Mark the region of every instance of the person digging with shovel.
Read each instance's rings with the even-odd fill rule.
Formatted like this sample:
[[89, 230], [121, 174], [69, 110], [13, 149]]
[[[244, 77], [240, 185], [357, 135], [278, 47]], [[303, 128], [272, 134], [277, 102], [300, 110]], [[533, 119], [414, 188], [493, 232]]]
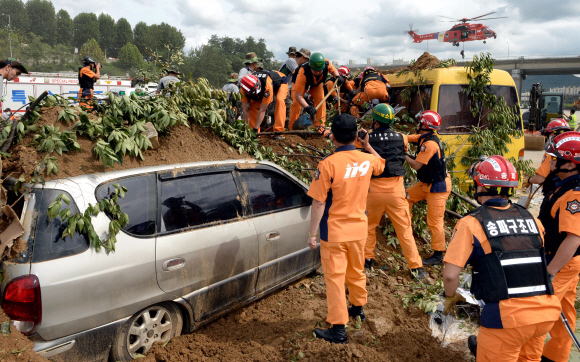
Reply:
[[[294, 100], [299, 106], [292, 106], [290, 116], [290, 129], [295, 129], [294, 124], [298, 118], [301, 108], [305, 110], [321, 133], [329, 133], [324, 127], [326, 116], [326, 105], [323, 101], [324, 97], [324, 83], [329, 73], [332, 74], [336, 80], [335, 84], [339, 87], [344, 84], [344, 78], [339, 74], [337, 69], [321, 53], [317, 52], [311, 55], [308, 62], [302, 63], [296, 71], [297, 72], [295, 78], [292, 91], [293, 90]], [[304, 98], [304, 94], [307, 90], [312, 97], [315, 105], [319, 105], [318, 111], [315, 107], [309, 105]]]
[[[471, 166], [469, 173], [474, 185], [474, 199], [482, 205], [458, 221], [444, 259], [443, 281], [446, 299], [444, 305], [443, 314], [453, 313], [459, 300], [464, 300], [457, 291], [461, 271], [469, 264], [473, 267], [471, 291], [477, 299], [485, 302], [481, 315], [481, 327], [478, 337], [470, 336], [468, 342], [471, 350], [476, 352], [477, 362], [492, 362], [540, 361], [544, 337], [560, 316], [560, 302], [554, 292], [545, 257], [542, 224], [523, 207], [509, 202], [509, 198], [518, 186], [518, 173], [512, 164], [503, 157], [497, 155], [482, 159]], [[576, 283], [578, 280], [578, 270], [576, 270]]]

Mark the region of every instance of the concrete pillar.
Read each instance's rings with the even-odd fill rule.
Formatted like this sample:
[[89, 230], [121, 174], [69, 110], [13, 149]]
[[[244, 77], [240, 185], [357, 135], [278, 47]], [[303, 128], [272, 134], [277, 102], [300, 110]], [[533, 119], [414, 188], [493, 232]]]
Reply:
[[519, 99], [521, 100], [522, 92], [523, 81], [525, 78], [525, 74], [523, 70], [521, 69], [512, 69], [511, 71], [511, 75], [515, 83], [516, 87], [516, 89], [519, 95]]

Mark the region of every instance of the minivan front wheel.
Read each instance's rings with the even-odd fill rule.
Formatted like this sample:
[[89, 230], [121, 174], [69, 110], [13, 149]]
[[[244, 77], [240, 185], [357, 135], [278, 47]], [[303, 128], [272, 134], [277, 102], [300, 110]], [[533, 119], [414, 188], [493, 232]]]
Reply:
[[170, 303], [163, 303], [148, 307], [135, 314], [121, 329], [117, 334], [112, 346], [111, 353], [112, 360], [117, 361], [131, 361], [138, 356], [147, 354], [154, 342], [159, 342], [163, 343], [167, 341], [171, 338], [180, 336], [183, 324], [183, 319], [180, 311], [178, 307]]

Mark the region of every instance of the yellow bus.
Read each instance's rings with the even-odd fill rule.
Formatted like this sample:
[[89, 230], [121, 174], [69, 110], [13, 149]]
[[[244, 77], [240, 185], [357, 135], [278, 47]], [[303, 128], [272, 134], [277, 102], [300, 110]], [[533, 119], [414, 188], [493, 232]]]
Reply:
[[[464, 91], [468, 84], [467, 73], [464, 67], [452, 67], [450, 68], [438, 68], [430, 70], [423, 70], [418, 79], [412, 72], [398, 76], [391, 74], [386, 75], [391, 84], [390, 97], [390, 104], [394, 107], [398, 105], [406, 107], [398, 114], [399, 118], [406, 111], [412, 116], [426, 109], [437, 111], [441, 115], [442, 125], [438, 133], [441, 140], [447, 144], [446, 156], [455, 155], [455, 161], [454, 176], [463, 179], [467, 178], [465, 171], [468, 167], [460, 164], [460, 156], [464, 155], [471, 145], [465, 142], [472, 126], [478, 126], [479, 119], [473, 117], [470, 109], [471, 99]], [[513, 126], [523, 131], [523, 124], [517, 91], [511, 75], [505, 71], [495, 69], [490, 76], [491, 84], [488, 88], [490, 92], [498, 97], [503, 96], [509, 107], [517, 104], [518, 122]], [[507, 158], [524, 159], [524, 141], [523, 137], [512, 137], [511, 143], [507, 147], [510, 151], [503, 156]], [[487, 119], [483, 118], [481, 126], [485, 124]]]

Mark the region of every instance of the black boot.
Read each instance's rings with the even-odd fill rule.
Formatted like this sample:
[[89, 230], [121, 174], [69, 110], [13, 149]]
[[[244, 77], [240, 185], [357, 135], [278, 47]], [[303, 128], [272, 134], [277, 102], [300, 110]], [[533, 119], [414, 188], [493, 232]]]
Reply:
[[347, 337], [345, 327], [344, 325], [332, 325], [334, 326], [326, 330], [320, 329], [314, 329], [314, 333], [317, 338], [323, 339], [331, 343], [343, 344], [347, 343]]
[[430, 257], [426, 259], [423, 259], [423, 264], [428, 265], [438, 265], [443, 263], [443, 252], [441, 251], [434, 251], [433, 255]]
[[552, 360], [542, 355], [540, 362], [556, 362]]
[[413, 278], [417, 280], [420, 280], [425, 278], [429, 276], [429, 274], [421, 268], [417, 268], [415, 269], [411, 269], [411, 273]]
[[360, 317], [361, 322], [364, 322], [366, 319], [366, 317], [364, 313], [363, 308], [362, 306], [354, 306], [354, 305], [348, 308], [348, 315], [356, 319], [357, 316], [361, 316]]
[[476, 357], [477, 347], [477, 337], [474, 335], [470, 335], [468, 338], [467, 343], [468, 341], [468, 348], [475, 358]]
[[365, 261], [364, 268], [367, 269], [371, 269], [374, 261], [374, 259], [365, 259]]

